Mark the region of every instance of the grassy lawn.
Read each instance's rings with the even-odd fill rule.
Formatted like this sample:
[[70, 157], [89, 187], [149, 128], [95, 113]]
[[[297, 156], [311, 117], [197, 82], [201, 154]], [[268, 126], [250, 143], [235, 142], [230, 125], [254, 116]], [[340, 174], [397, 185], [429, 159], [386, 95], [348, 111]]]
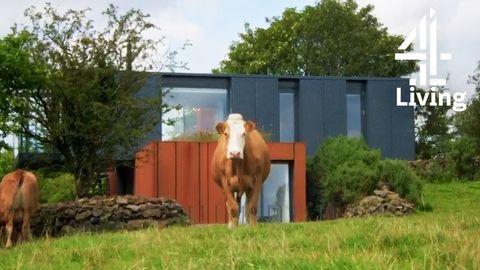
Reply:
[[408, 217], [399, 218], [385, 217], [315, 222], [296, 224], [262, 224], [255, 228], [242, 226], [235, 230], [229, 231], [225, 225], [199, 226], [181, 228], [151, 229], [133, 232], [121, 232], [90, 235], [85, 234], [55, 239], [40, 239], [17, 247], [11, 250], [0, 249], [0, 269], [7, 269], [480, 269], [480, 182], [426, 185], [425, 200], [433, 206], [433, 212], [424, 212]]

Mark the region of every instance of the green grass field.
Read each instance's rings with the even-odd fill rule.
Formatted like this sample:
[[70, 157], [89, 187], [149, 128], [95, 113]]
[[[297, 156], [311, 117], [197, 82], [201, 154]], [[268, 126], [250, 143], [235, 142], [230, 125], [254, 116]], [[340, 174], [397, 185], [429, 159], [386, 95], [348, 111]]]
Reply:
[[399, 218], [385, 217], [314, 222], [295, 224], [262, 224], [254, 228], [241, 226], [235, 230], [229, 230], [223, 225], [183, 227], [100, 234], [84, 234], [55, 239], [40, 239], [8, 250], [0, 249], [0, 269], [480, 269], [480, 182], [426, 185], [425, 200], [433, 206], [433, 212], [422, 212], [412, 216]]

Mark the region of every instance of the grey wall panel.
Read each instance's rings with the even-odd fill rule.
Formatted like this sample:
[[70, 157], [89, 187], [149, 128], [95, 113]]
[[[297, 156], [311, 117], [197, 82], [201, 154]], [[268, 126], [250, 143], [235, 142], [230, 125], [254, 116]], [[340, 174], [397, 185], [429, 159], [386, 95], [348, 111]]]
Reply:
[[299, 85], [297, 104], [298, 112], [298, 139], [306, 143], [308, 155], [313, 155], [318, 146], [319, 146], [324, 135], [323, 124], [325, 120], [323, 111], [324, 103], [324, 80], [300, 80]]
[[229, 95], [230, 103], [230, 113], [238, 113], [242, 114], [245, 119], [255, 119], [256, 111], [256, 104], [255, 100], [256, 94], [256, 86], [255, 79], [251, 78], [231, 78], [231, 87]]
[[392, 89], [392, 83], [388, 81], [373, 80], [369, 80], [366, 86], [365, 107], [365, 138], [369, 146], [381, 150], [382, 157], [393, 157], [392, 145], [393, 141], [392, 134], [392, 106], [395, 106], [395, 102], [394, 89]]
[[272, 141], [279, 141], [279, 121], [280, 123], [279, 114], [279, 103], [278, 80], [273, 78], [267, 78], [265, 79], [255, 79], [255, 87], [256, 91], [255, 100], [255, 110], [256, 114], [254, 119], [256, 122], [258, 128], [264, 132], [269, 134]]
[[401, 93], [402, 101], [406, 101], [409, 100], [409, 84], [407, 80], [400, 80], [398, 81], [391, 81], [395, 94], [395, 102], [392, 108], [392, 134], [393, 138], [392, 149], [392, 157], [401, 159], [414, 160], [415, 158], [415, 144], [414, 121], [414, 108], [409, 106], [405, 107], [400, 107], [396, 106], [396, 88], [401, 87]]
[[322, 140], [327, 137], [342, 134], [347, 135], [347, 125], [346, 102], [346, 80], [340, 79], [338, 80], [324, 80], [324, 102], [323, 111], [324, 119], [323, 124], [324, 128], [324, 132]]

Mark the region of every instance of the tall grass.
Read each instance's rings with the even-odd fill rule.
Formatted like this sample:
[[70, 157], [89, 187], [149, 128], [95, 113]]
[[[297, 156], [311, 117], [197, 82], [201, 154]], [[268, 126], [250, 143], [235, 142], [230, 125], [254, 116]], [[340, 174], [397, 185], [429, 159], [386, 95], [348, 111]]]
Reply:
[[261, 224], [254, 228], [242, 226], [235, 230], [228, 230], [225, 225], [214, 225], [170, 228], [166, 229], [148, 229], [139, 231], [98, 234], [82, 234], [56, 239], [39, 239], [8, 250], [0, 250], [0, 264], [2, 269], [480, 269], [480, 222], [478, 207], [480, 195], [480, 182], [467, 183], [431, 184], [425, 187], [425, 198], [434, 208], [432, 212], [423, 212], [404, 218], [379, 217], [291, 224]]

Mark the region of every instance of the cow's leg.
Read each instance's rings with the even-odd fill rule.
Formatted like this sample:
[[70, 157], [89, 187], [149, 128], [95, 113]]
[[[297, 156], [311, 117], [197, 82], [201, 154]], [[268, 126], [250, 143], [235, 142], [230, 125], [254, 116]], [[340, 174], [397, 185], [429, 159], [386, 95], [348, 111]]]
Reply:
[[28, 211], [29, 210], [26, 210], [23, 215], [23, 218], [21, 230], [21, 241], [27, 241], [31, 240], [30, 221], [30, 215]]
[[227, 179], [222, 179], [223, 189], [225, 194], [226, 200], [226, 206], [229, 219], [228, 228], [234, 228], [237, 224], [238, 226], [239, 212], [239, 205], [232, 191], [230, 184]]
[[9, 213], [7, 216], [6, 231], [7, 235], [6, 248], [10, 248], [12, 245], [12, 237], [13, 229], [14, 215], [13, 213]]
[[260, 181], [260, 177], [256, 177], [253, 182], [253, 188], [248, 190], [246, 194], [247, 194], [247, 200], [246, 204], [247, 208], [245, 214], [247, 218], [247, 223], [251, 225], [256, 225], [257, 221], [257, 205], [261, 189], [262, 182]]

